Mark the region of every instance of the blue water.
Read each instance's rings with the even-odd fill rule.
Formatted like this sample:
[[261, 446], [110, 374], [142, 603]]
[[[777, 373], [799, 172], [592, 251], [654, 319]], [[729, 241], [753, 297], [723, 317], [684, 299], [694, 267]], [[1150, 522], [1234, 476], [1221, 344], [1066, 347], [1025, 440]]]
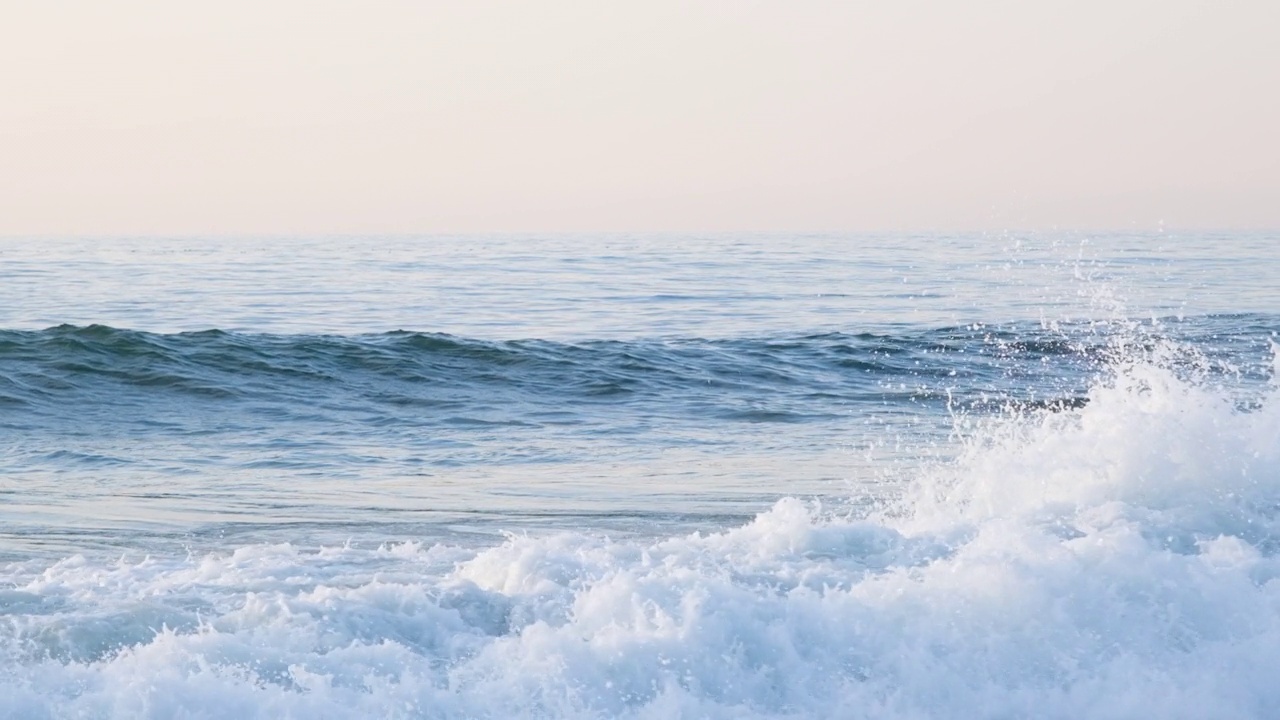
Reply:
[[0, 252], [0, 717], [43, 717], [1269, 717], [1280, 697], [1267, 670], [1280, 660], [1280, 418], [1273, 359], [1280, 326], [1280, 237], [1259, 235], [537, 237], [242, 239], [6, 239]]

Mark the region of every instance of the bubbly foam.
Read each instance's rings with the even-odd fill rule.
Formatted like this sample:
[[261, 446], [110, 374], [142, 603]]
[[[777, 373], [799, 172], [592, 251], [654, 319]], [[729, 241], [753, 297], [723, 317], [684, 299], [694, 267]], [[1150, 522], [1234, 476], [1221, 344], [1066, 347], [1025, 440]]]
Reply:
[[959, 460], [923, 473], [898, 504], [852, 516], [789, 497], [741, 528], [657, 540], [614, 540], [587, 532], [513, 536], [481, 550], [410, 542], [373, 549], [338, 547], [312, 551], [286, 545], [255, 545], [228, 553], [101, 563], [77, 556], [49, 565], [33, 561], [5, 566], [0, 594], [0, 715], [9, 717], [406, 718], [704, 718], [1262, 718], [1280, 708], [1280, 542], [1280, 398], [1275, 387], [1245, 408], [1230, 394], [1155, 360], [1121, 364], [1077, 409], [1025, 413], [968, 429]]

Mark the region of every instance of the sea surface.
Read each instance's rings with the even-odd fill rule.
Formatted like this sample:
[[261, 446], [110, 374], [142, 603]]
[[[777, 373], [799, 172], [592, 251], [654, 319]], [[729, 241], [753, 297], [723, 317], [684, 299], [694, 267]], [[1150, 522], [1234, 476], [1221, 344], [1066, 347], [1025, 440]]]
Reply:
[[981, 235], [749, 235], [262, 238], [11, 238], [0, 240], [0, 718], [1280, 718], [1280, 410], [1280, 234], [1001, 234]]

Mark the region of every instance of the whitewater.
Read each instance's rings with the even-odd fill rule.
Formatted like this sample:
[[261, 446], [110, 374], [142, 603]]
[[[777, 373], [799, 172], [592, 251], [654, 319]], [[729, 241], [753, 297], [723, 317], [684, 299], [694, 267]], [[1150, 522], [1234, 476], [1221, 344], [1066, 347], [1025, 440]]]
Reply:
[[6, 241], [0, 247], [0, 498], [0, 717], [29, 718], [1270, 718], [1280, 705], [1280, 429], [1278, 245], [1271, 236], [819, 237], [212, 240]]

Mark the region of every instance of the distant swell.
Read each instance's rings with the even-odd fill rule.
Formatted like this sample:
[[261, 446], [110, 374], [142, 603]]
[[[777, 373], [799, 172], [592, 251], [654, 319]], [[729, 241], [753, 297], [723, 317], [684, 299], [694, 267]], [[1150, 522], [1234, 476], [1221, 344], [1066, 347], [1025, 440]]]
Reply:
[[[994, 395], [1013, 400], [1072, 402], [1113, 352], [1117, 330], [1098, 324], [1050, 328], [1026, 324], [954, 327], [895, 333], [828, 334], [726, 339], [668, 339], [566, 343], [533, 339], [492, 342], [431, 333], [405, 332], [351, 336], [245, 334], [219, 331], [159, 334], [101, 326], [61, 326], [41, 331], [0, 331], [0, 405], [50, 409], [63, 408], [79, 394], [98, 404], [152, 402], [162, 398], [215, 403], [289, 398], [305, 403], [348, 397], [389, 408], [427, 405], [462, 408], [502, 401], [542, 404], [552, 402], [586, 406], [613, 403], [666, 404], [669, 413], [735, 414], [735, 399], [755, 398], [755, 419], [782, 418], [791, 412], [824, 412], [839, 404], [892, 401], [980, 403]], [[1236, 336], [1262, 362], [1267, 339], [1280, 328], [1280, 317], [1242, 314], [1165, 321], [1162, 330], [1194, 345], [1198, 335], [1222, 344], [1224, 335]], [[1261, 365], [1243, 370], [1257, 374]]]

